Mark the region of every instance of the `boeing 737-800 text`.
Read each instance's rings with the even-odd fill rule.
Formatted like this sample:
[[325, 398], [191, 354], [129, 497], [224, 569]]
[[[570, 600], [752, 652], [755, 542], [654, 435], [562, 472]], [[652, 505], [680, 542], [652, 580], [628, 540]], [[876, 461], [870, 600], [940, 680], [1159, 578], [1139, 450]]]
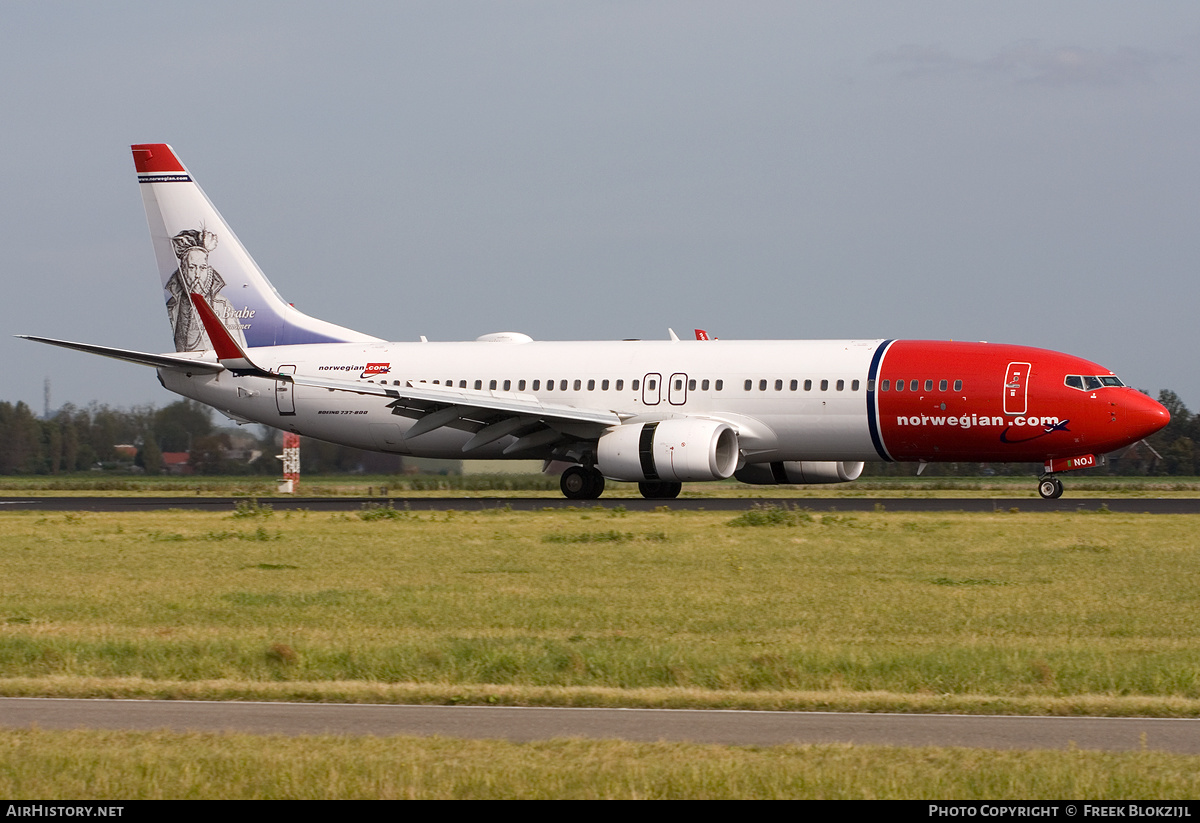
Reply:
[[1096, 465], [1098, 456], [1128, 446], [1169, 423], [1168, 411], [1094, 362], [1061, 353], [1016, 345], [891, 339], [782, 341], [679, 340], [541, 343], [519, 333], [491, 333], [470, 342], [391, 342], [309, 317], [281, 298], [168, 145], [132, 146], [176, 351], [156, 354], [36, 337], [30, 339], [155, 367], [166, 389], [211, 405], [239, 422], [255, 422], [340, 444], [403, 455], [458, 459], [535, 458], [566, 465], [560, 485], [567, 498], [592, 499], [602, 494], [605, 479], [636, 482], [646, 498], [674, 498], [684, 481], [738, 480], [758, 484], [846, 482], [858, 478], [866, 461], [952, 461], [1041, 462], [1045, 467], [1037, 488], [1044, 498], [1063, 493], [1056, 473]]

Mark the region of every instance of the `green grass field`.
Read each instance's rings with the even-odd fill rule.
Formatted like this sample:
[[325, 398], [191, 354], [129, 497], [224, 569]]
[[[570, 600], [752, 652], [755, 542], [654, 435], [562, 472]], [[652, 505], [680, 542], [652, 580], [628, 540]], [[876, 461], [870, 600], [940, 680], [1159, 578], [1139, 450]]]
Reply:
[[485, 686], [536, 688], [542, 703], [551, 689], [664, 689], [703, 695], [845, 694], [857, 702], [864, 693], [971, 702], [1059, 701], [1065, 712], [1082, 700], [1162, 702], [1156, 713], [1179, 714], [1174, 702], [1200, 700], [1200, 555], [1194, 518], [1107, 514], [787, 514], [793, 525], [735, 525], [748, 518], [701, 512], [511, 511], [424, 513], [379, 508], [354, 514], [278, 513], [0, 514], [4, 578], [0, 586], [0, 667], [9, 681], [134, 678], [141, 682], [291, 684], [412, 684], [455, 690]]
[[[131, 696], [394, 702], [469, 702], [538, 705], [622, 705], [1178, 716], [1200, 716], [1200, 531], [1188, 516], [1052, 513], [834, 515], [775, 509], [730, 513], [569, 510], [417, 513], [383, 507], [351, 513], [276, 512], [245, 506], [237, 513], [0, 514], [0, 693], [11, 695]], [[816, 748], [764, 755], [786, 774], [810, 774], [800, 763], [866, 756], [878, 767], [842, 774], [841, 783], [760, 777], [748, 754], [728, 753], [736, 775], [701, 770], [686, 747], [663, 747], [667, 772], [637, 765], [653, 749], [578, 743], [585, 762], [614, 750], [635, 776], [578, 789], [570, 772], [509, 784], [503, 771], [482, 778], [495, 753], [464, 742], [463, 771], [448, 782], [389, 782], [380, 776], [328, 783], [326, 796], [496, 796], [597, 796], [1180, 796], [1156, 787], [1154, 774], [1197, 773], [1195, 758], [1095, 756], [1086, 780], [1066, 752], [1056, 766], [1039, 753], [1016, 754]], [[983, 782], [976, 770], [936, 764], [1004, 760], [1025, 777]], [[311, 796], [304, 778], [245, 789], [246, 796]], [[163, 735], [149, 743], [168, 761], [179, 746], [250, 746]], [[32, 738], [6, 732], [4, 762], [27, 760]], [[938, 776], [916, 793], [899, 792], [905, 768]], [[203, 796], [185, 780], [146, 796]], [[59, 789], [0, 790], [5, 796], [80, 796]], [[47, 750], [79, 748], [44, 731], [33, 741]], [[435, 761], [445, 741], [403, 743]], [[664, 776], [675, 767], [699, 783]], [[1196, 785], [1168, 779], [1194, 797]]]
[[[693, 498], [716, 497], [745, 499], [827, 497], [1037, 497], [1034, 474], [1012, 477], [868, 477], [852, 483], [810, 486], [751, 486], [732, 481], [685, 484], [682, 496]], [[561, 498], [557, 477], [544, 475], [302, 475], [298, 496], [420, 497], [448, 495], [478, 497], [538, 497]], [[0, 477], [0, 495], [9, 496], [90, 494], [120, 496], [238, 496], [268, 498], [277, 496], [277, 481], [269, 477], [223, 477], [219, 476], [153, 477], [86, 472], [68, 475]], [[1063, 475], [1068, 497], [1194, 497], [1200, 494], [1200, 477], [1125, 477], [1085, 472]], [[636, 484], [608, 482], [605, 498], [639, 497]]]
[[1074, 750], [1026, 752], [832, 745], [749, 748], [708, 745], [576, 740], [517, 743], [405, 737], [261, 737], [227, 734], [169, 734], [161, 732], [0, 732], [0, 795], [8, 799], [154, 799], [187, 798], [264, 799], [498, 799], [502, 798], [761, 799], [1131, 799], [1192, 800], [1200, 793], [1200, 758], [1152, 752], [1106, 753]]

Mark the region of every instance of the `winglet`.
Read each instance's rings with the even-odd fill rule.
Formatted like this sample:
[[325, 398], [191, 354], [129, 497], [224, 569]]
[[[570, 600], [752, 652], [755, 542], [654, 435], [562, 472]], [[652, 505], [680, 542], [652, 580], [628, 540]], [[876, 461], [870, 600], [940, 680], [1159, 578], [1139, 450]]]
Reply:
[[260, 368], [249, 359], [244, 350], [232, 336], [201, 294], [191, 293], [190, 298], [221, 364], [231, 371], [238, 372], [254, 372], [264, 375], [272, 375], [268, 371]]

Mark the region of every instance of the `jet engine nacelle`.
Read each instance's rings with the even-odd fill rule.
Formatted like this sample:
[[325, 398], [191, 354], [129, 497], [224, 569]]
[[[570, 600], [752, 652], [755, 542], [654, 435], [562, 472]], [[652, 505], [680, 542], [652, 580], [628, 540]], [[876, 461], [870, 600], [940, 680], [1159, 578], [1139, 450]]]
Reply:
[[862, 474], [864, 462], [804, 461], [787, 461], [783, 462], [748, 464], [736, 472], [735, 479], [748, 484], [827, 484], [854, 481]]
[[615, 480], [636, 482], [651, 481], [679, 482], [684, 481], [707, 481], [725, 479], [733, 475], [738, 461], [739, 449], [736, 431], [727, 423], [715, 420], [684, 418], [645, 423], [623, 424], [612, 429], [600, 437], [597, 447], [597, 468], [605, 477]]

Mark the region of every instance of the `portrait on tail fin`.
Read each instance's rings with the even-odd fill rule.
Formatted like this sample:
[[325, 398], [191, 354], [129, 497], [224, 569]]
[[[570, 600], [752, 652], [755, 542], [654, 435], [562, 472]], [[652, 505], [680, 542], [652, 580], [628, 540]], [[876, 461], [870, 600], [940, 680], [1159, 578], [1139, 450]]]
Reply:
[[231, 302], [219, 293], [227, 284], [209, 262], [209, 254], [217, 247], [217, 235], [202, 228], [198, 230], [186, 230], [172, 237], [173, 249], [180, 265], [167, 281], [165, 288], [168, 293], [167, 308], [177, 351], [193, 351], [211, 348], [206, 332], [190, 301], [189, 294], [201, 294], [238, 343], [245, 347], [245, 339], [240, 321]]

